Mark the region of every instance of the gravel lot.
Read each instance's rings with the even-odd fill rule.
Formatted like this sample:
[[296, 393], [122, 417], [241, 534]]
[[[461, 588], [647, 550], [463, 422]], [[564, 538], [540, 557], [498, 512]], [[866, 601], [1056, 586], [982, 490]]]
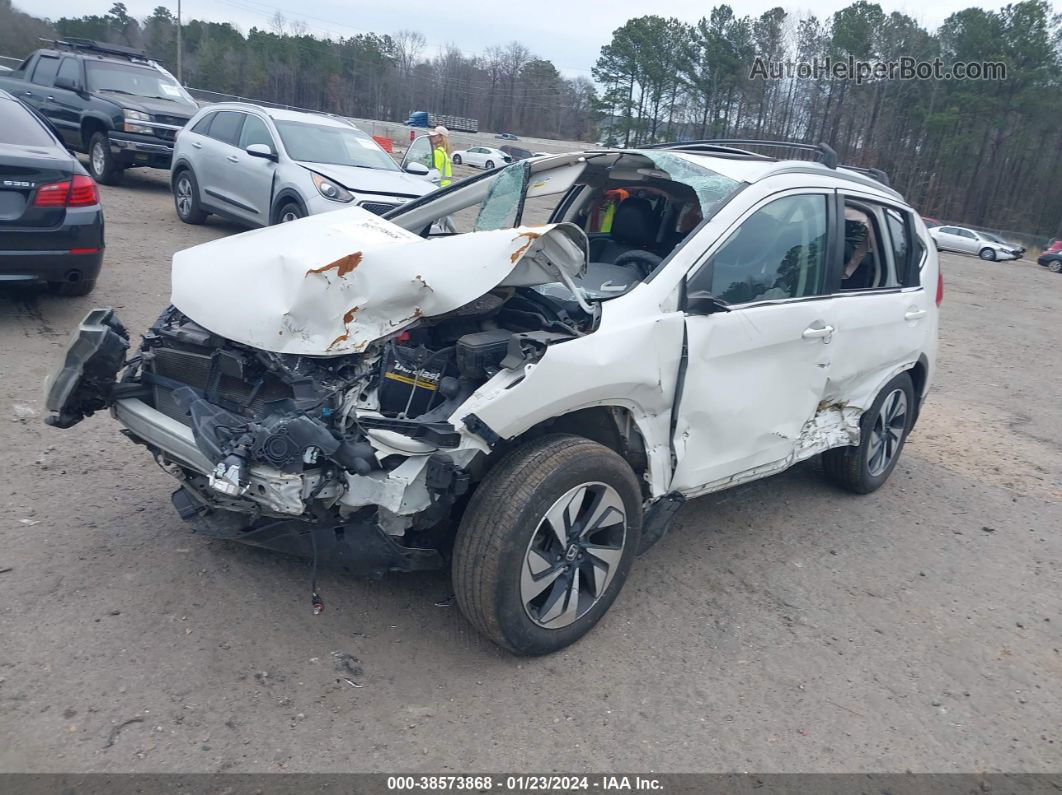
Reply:
[[105, 416], [63, 432], [42, 425], [41, 384], [82, 315], [94, 305], [113, 305], [134, 334], [142, 332], [167, 302], [171, 253], [239, 230], [215, 219], [198, 229], [177, 221], [162, 172], [132, 172], [123, 188], [103, 188], [109, 247], [100, 286], [88, 299], [61, 299], [29, 291], [0, 291], [0, 442], [4, 451], [0, 537], [0, 770], [5, 771], [691, 771], [1055, 771], [1062, 769], [1062, 388], [1062, 279], [1028, 260], [1002, 265], [946, 254], [941, 365], [930, 401], [889, 485], [867, 498], [842, 494], [819, 479], [814, 464], [685, 506], [671, 535], [637, 562], [621, 598], [594, 632], [563, 653], [536, 660], [515, 659], [476, 636], [455, 608], [435, 605], [451, 593], [446, 574], [394, 576], [370, 583], [325, 573], [318, 584], [329, 609], [312, 617], [307, 563], [190, 534], [168, 502], [174, 483]]

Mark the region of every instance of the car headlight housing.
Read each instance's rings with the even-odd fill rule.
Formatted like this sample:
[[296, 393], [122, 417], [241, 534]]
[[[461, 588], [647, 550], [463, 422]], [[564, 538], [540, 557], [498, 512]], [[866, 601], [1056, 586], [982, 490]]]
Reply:
[[149, 126], [135, 123], [135, 121], [151, 121], [150, 115], [140, 111], [129, 109], [123, 109], [123, 114], [125, 121], [123, 127], [124, 131], [132, 133], [145, 134], [149, 135], [153, 133], [153, 128]]
[[312, 180], [321, 195], [327, 199], [339, 202], [349, 202], [353, 199], [353, 195], [343, 187], [315, 173], [311, 173]]

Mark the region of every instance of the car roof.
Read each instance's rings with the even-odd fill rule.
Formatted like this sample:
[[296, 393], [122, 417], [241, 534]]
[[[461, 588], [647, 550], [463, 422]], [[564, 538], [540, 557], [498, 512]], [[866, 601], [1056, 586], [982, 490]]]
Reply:
[[339, 127], [356, 130], [362, 132], [357, 126], [341, 117], [334, 116], [329, 114], [270, 107], [253, 103], [239, 102], [222, 102], [204, 106], [203, 111], [229, 110], [254, 111], [266, 115], [275, 121], [294, 121], [315, 124], [323, 126]]

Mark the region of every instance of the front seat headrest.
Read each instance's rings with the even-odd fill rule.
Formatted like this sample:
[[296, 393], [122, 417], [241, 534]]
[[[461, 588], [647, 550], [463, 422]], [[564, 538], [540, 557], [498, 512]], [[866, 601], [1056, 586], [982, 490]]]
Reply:
[[647, 199], [639, 198], [629, 198], [621, 203], [617, 209], [612, 223], [611, 234], [612, 239], [623, 244], [640, 247], [650, 246], [656, 242], [656, 231], [651, 203]]

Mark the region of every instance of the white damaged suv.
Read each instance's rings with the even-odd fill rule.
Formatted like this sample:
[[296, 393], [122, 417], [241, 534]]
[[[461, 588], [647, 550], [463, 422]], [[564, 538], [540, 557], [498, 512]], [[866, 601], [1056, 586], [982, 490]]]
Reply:
[[177, 482], [174, 507], [203, 534], [260, 545], [370, 575], [451, 566], [457, 602], [469, 620], [495, 643], [518, 654], [545, 654], [586, 634], [616, 599], [637, 553], [659, 540], [684, 500], [774, 474], [820, 453], [827, 476], [852, 492], [871, 493], [890, 477], [933, 378], [942, 287], [936, 250], [921, 219], [879, 173], [840, 167], [828, 146], [810, 146], [817, 160], [777, 160], [724, 141], [542, 156], [473, 177], [408, 203], [381, 218], [356, 207], [233, 236], [179, 252], [173, 259], [171, 302], [128, 359], [128, 334], [110, 309], [93, 310], [82, 323], [46, 390], [50, 424], [64, 428], [105, 407]]

